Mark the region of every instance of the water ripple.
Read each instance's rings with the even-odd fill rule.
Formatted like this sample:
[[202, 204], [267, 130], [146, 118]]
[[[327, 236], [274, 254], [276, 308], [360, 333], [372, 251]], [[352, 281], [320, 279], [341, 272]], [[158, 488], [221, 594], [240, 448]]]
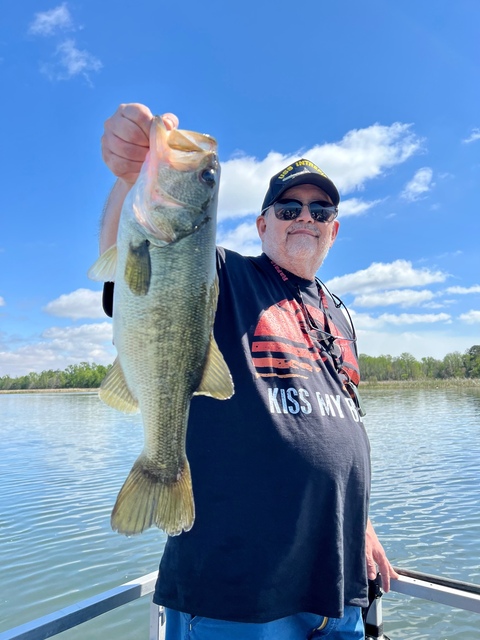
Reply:
[[[165, 534], [155, 529], [133, 538], [126, 538], [110, 531], [110, 514], [117, 494], [144, 442], [138, 415], [125, 417], [103, 405], [94, 394], [29, 394], [25, 395], [0, 395], [2, 454], [0, 461], [2, 492], [0, 496], [0, 564], [5, 588], [0, 599], [2, 614], [0, 631], [74, 603], [156, 569], [165, 543]], [[480, 583], [480, 467], [480, 394], [476, 391], [410, 390], [366, 389], [362, 394], [367, 410], [366, 427], [371, 440], [373, 477], [370, 515], [392, 562], [403, 567], [472, 582]], [[385, 631], [394, 640], [478, 640], [479, 616], [393, 593], [384, 596]], [[148, 637], [148, 599], [143, 599], [61, 635], [67, 640]]]

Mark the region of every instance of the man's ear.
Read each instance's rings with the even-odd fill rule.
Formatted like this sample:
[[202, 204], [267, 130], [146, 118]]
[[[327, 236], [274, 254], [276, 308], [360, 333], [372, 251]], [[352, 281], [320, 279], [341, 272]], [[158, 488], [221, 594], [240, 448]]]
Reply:
[[261, 215], [257, 217], [256, 222], [257, 230], [260, 238], [262, 239], [265, 232], [266, 226], [266, 220], [264, 215]]
[[330, 247], [332, 246], [337, 236], [340, 224], [338, 220], [335, 220], [333, 223], [332, 236], [331, 235]]

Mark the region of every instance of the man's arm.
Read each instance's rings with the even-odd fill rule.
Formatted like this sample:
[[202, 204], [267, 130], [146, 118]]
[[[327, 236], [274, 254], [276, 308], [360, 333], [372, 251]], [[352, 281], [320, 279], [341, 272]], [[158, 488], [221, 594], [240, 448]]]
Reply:
[[[145, 105], [134, 103], [120, 105], [115, 113], [105, 122], [102, 140], [102, 156], [107, 166], [118, 179], [114, 186], [105, 206], [101, 223], [100, 238], [100, 254], [105, 251], [116, 242], [120, 213], [126, 196], [138, 177], [142, 165], [149, 149], [149, 135], [153, 114]], [[170, 130], [178, 127], [178, 118], [173, 114], [167, 113], [162, 116], [166, 127]]]
[[123, 180], [118, 178], [108, 198], [103, 213], [101, 221], [99, 246], [100, 254], [102, 254], [113, 245], [116, 243], [119, 221], [122, 208], [125, 199], [132, 186]]
[[382, 580], [382, 586], [385, 592], [390, 591], [390, 578], [399, 578], [397, 574], [388, 560], [385, 552], [375, 532], [370, 519], [368, 519], [366, 531], [366, 557], [368, 578], [372, 580], [376, 577], [378, 570], [381, 574]]

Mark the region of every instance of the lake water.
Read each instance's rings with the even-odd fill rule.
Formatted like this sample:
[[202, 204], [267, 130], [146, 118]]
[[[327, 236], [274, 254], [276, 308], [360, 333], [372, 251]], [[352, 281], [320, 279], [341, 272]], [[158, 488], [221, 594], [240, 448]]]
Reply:
[[[138, 416], [125, 416], [103, 405], [94, 393], [47, 394], [0, 395], [0, 432], [2, 448], [0, 459], [0, 565], [1, 569], [0, 632], [156, 570], [167, 537], [160, 530], [151, 530], [129, 539], [110, 530], [110, 513], [118, 491], [144, 441]], [[365, 421], [372, 445], [373, 475], [371, 518], [393, 565], [480, 584], [480, 389], [436, 390], [368, 388], [362, 394], [367, 411]], [[480, 640], [480, 615], [392, 593], [383, 597], [384, 627], [391, 640]], [[97, 640], [114, 637], [118, 640], [148, 639], [149, 599], [144, 598], [62, 634], [65, 640]]]

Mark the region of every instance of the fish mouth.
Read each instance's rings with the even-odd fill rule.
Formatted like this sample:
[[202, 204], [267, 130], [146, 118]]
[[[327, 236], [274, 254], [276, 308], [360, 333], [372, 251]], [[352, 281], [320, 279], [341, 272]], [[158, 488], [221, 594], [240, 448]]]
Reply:
[[174, 170], [183, 171], [191, 171], [198, 168], [206, 156], [211, 155], [216, 159], [216, 154], [218, 145], [216, 140], [212, 136], [192, 131], [175, 129], [169, 131], [166, 128], [162, 118], [156, 115], [151, 125], [150, 134], [150, 148], [159, 162], [164, 162], [170, 165]]
[[192, 221], [191, 234], [202, 226], [196, 219], [202, 220], [205, 207], [203, 202], [185, 202], [178, 198], [181, 193], [171, 191], [171, 186], [168, 182], [164, 184], [159, 179], [160, 172], [183, 174], [188, 173], [198, 173], [199, 177], [205, 174], [205, 179], [218, 183], [219, 164], [216, 153], [217, 141], [210, 135], [184, 130], [168, 130], [161, 116], [155, 116], [150, 129], [150, 148], [138, 180], [138, 187], [134, 198], [133, 209], [137, 222], [156, 240], [155, 244], [161, 246], [175, 242], [178, 238], [171, 221], [179, 210], [187, 208]]
[[217, 149], [217, 143], [214, 137], [207, 134], [201, 134], [197, 132], [176, 129], [169, 132], [168, 143], [171, 149], [187, 152], [211, 152], [215, 153]]

